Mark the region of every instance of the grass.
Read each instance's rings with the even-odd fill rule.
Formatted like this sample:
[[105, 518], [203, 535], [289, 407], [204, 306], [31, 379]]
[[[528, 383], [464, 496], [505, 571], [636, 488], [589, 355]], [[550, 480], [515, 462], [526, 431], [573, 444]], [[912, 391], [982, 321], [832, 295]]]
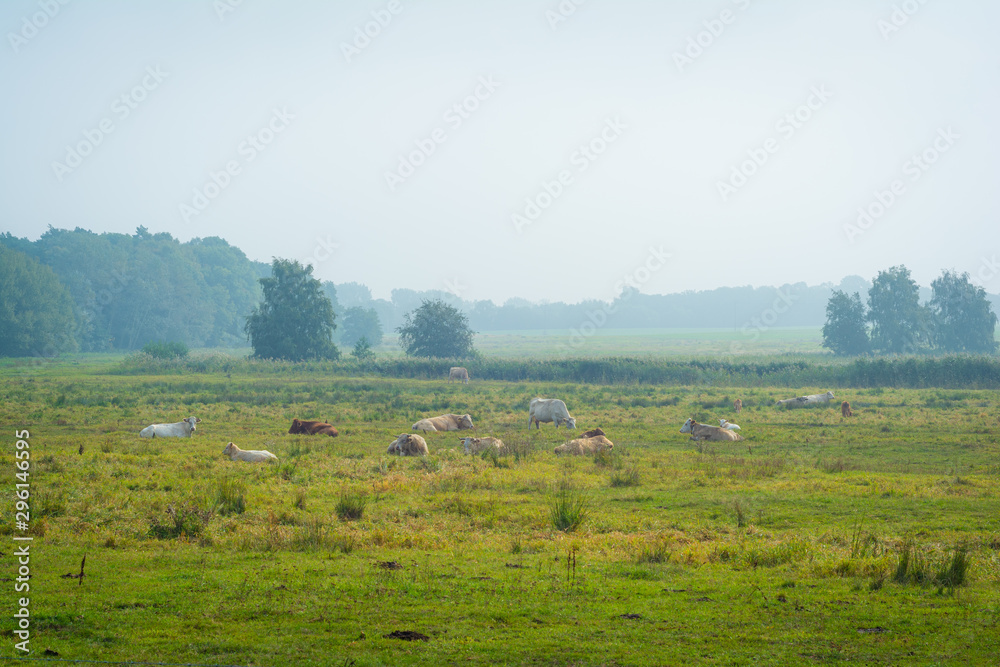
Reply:
[[[827, 390], [814, 385], [597, 383], [481, 380], [465, 385], [418, 378], [354, 377], [323, 367], [233, 367], [228, 371], [111, 375], [121, 358], [89, 356], [36, 368], [0, 363], [0, 419], [14, 429], [31, 431], [32, 646], [71, 659], [253, 664], [729, 664], [888, 663], [901, 664], [991, 664], [998, 652], [997, 611], [1000, 607], [1000, 391], [971, 388], [835, 388], [858, 412], [846, 421], [835, 407], [779, 412], [774, 399]], [[389, 457], [385, 446], [418, 418], [446, 412], [471, 413], [479, 434], [501, 437], [508, 447], [498, 458], [465, 455], [456, 433], [427, 433], [427, 459]], [[574, 434], [560, 428], [527, 429], [526, 403], [536, 395], [563, 397], [581, 428], [602, 427], [617, 447], [606, 455], [556, 458], [551, 450]], [[688, 416], [704, 423], [726, 417], [736, 396], [743, 400], [742, 443], [694, 443], [677, 431]], [[192, 415], [203, 419], [191, 439], [138, 439], [139, 428]], [[333, 419], [341, 433], [336, 439], [287, 435], [292, 417]], [[228, 440], [248, 449], [268, 448], [282, 460], [278, 466], [253, 466], [220, 456]], [[428, 634], [429, 642], [406, 642], [382, 637], [399, 629]], [[87, 554], [84, 584], [60, 576], [77, 570]], [[13, 482], [14, 448], [7, 447], [2, 460]], [[5, 516], [15, 516], [14, 496], [4, 495]], [[16, 529], [5, 521], [0, 532], [8, 541]], [[358, 516], [342, 519], [342, 510], [361, 506]], [[11, 641], [0, 657], [15, 656]]]

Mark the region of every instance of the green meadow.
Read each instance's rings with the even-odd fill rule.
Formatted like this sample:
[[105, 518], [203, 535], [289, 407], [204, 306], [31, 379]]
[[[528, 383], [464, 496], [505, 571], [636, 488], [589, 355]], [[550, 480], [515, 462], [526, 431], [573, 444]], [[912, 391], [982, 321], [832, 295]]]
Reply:
[[[17, 598], [30, 595], [30, 658], [54, 651], [60, 659], [240, 665], [474, 665], [869, 664], [996, 665], [1000, 646], [1000, 390], [954, 387], [833, 387], [838, 404], [802, 410], [779, 410], [774, 401], [832, 387], [799, 385], [691, 383], [473, 380], [469, 385], [337, 366], [254, 362], [144, 364], [118, 356], [87, 355], [38, 366], [11, 360], [0, 364], [4, 488], [15, 489], [17, 431], [29, 430], [30, 529], [15, 527], [15, 494], [4, 493], [2, 598], [8, 608], [0, 657], [21, 657], [11, 621]], [[429, 433], [426, 459], [387, 456], [387, 444], [420, 418], [449, 412], [473, 415], [476, 435], [501, 437], [508, 447], [498, 456], [466, 456], [455, 433]], [[535, 396], [562, 397], [582, 430], [600, 426], [616, 446], [610, 453], [560, 459], [551, 450], [574, 434], [548, 425], [528, 431], [527, 404]], [[725, 417], [741, 425], [741, 442], [693, 442], [678, 429], [688, 416], [708, 424]], [[141, 427], [194, 415], [202, 420], [192, 439], [139, 439]], [[14, 536], [32, 536], [30, 593], [15, 593]], [[221, 452], [230, 440], [244, 449], [269, 449], [280, 463], [260, 466], [227, 460]], [[332, 421], [340, 437], [287, 435], [295, 418]], [[535, 353], [507, 337], [485, 356]], [[842, 419], [838, 401], [849, 400], [857, 414]], [[534, 367], [550, 362], [540, 356], [515, 362]], [[731, 407], [738, 396], [745, 408], [737, 417]]]

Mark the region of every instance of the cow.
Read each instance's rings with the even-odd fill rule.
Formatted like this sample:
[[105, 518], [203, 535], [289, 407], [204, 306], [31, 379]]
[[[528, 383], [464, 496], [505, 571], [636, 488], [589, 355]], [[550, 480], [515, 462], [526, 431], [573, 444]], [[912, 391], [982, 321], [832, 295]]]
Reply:
[[418, 421], [411, 426], [411, 430], [427, 432], [432, 431], [453, 431], [475, 429], [474, 425], [469, 414], [462, 415], [446, 414], [437, 417], [427, 418]]
[[565, 423], [567, 429], [576, 428], [576, 422], [574, 418], [570, 416], [567, 408], [564, 402], [559, 399], [536, 398], [530, 400], [529, 409], [529, 429], [533, 422], [536, 426], [536, 429], [540, 428], [540, 422], [553, 422], [557, 429], [561, 423]]
[[776, 404], [779, 407], [793, 408], [810, 406], [829, 403], [834, 397], [833, 393], [829, 391], [824, 394], [811, 395], [798, 397], [789, 399], [778, 400]]
[[720, 427], [729, 430], [741, 430], [740, 426], [732, 423], [725, 419], [719, 419]]
[[266, 450], [243, 450], [230, 441], [223, 451], [224, 455], [229, 456], [231, 461], [240, 461], [256, 463], [261, 462], [269, 463], [278, 461], [277, 456]]
[[469, 382], [469, 375], [467, 369], [463, 367], [451, 367], [449, 371], [449, 383], [453, 380], [459, 380], [466, 384]]
[[574, 439], [562, 445], [555, 447], [554, 452], [557, 455], [567, 454], [568, 455], [586, 455], [595, 454], [602, 451], [613, 449], [614, 444], [603, 435], [599, 435], [591, 437]]
[[301, 434], [314, 435], [316, 434], [327, 435], [331, 437], [337, 437], [339, 433], [336, 428], [327, 422], [313, 421], [303, 421], [298, 419], [294, 419], [288, 433], [291, 434]]
[[191, 437], [196, 428], [196, 424], [202, 420], [192, 416], [176, 423], [164, 424], [153, 424], [144, 428], [139, 433], [140, 437], [150, 438], [159, 437]]
[[849, 401], [843, 401], [841, 405], [842, 418], [844, 418], [853, 416], [853, 412], [850, 405]]
[[606, 436], [606, 433], [599, 427], [592, 429], [585, 432], [580, 435], [580, 438], [588, 438], [598, 436]]
[[740, 414], [742, 409], [742, 400], [738, 397], [734, 402], [734, 409], [736, 413], [736, 414]]
[[402, 456], [426, 456], [429, 451], [426, 442], [421, 436], [413, 434], [401, 434], [388, 446], [387, 453]]
[[459, 440], [463, 445], [465, 453], [470, 454], [480, 454], [491, 449], [499, 454], [504, 448], [504, 443], [500, 438], [486, 437], [478, 438], [466, 437]]
[[743, 437], [737, 433], [720, 427], [700, 424], [689, 418], [681, 428], [680, 433], [691, 433], [691, 440], [700, 441], [700, 440], [721, 441], [736, 441], [743, 440]]

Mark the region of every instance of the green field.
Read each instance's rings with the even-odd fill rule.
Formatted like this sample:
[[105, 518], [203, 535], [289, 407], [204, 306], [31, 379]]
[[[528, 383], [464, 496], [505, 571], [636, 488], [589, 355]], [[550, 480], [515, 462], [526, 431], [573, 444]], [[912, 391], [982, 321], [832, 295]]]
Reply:
[[[1000, 643], [1000, 391], [981, 389], [837, 388], [858, 414], [842, 420], [838, 406], [785, 412], [774, 407], [774, 400], [828, 388], [474, 381], [467, 386], [439, 380], [341, 376], [322, 366], [242, 363], [225, 372], [121, 373], [122, 357], [91, 355], [37, 366], [14, 361], [0, 365], [5, 486], [15, 488], [15, 429], [30, 431], [31, 593], [15, 593], [15, 496], [4, 494], [3, 598], [10, 618], [20, 595], [30, 595], [32, 658], [54, 650], [60, 659], [255, 665], [548, 664], [570, 665], [759, 664], [997, 664]], [[495, 458], [464, 455], [456, 433], [428, 433], [428, 458], [388, 457], [386, 445], [419, 418], [447, 412], [471, 413], [479, 434], [501, 437], [509, 451]], [[537, 395], [563, 397], [581, 428], [602, 427], [616, 446], [611, 454], [559, 459], [551, 450], [568, 439], [564, 429], [527, 430], [527, 403]], [[709, 424], [723, 416], [741, 424], [744, 442], [695, 444], [677, 430], [688, 416]], [[193, 415], [203, 419], [192, 439], [139, 439], [141, 427]], [[246, 449], [269, 449], [280, 458], [279, 465], [240, 464], [220, 455], [229, 440]], [[292, 418], [331, 420], [341, 431], [338, 438], [287, 435]], [[8, 619], [0, 657], [20, 657]], [[396, 630], [422, 633], [427, 642], [385, 637]], [[559, 530], [576, 508], [584, 514], [576, 528]], [[730, 407], [738, 396], [746, 408], [737, 419]], [[86, 555], [85, 578], [69, 578]]]

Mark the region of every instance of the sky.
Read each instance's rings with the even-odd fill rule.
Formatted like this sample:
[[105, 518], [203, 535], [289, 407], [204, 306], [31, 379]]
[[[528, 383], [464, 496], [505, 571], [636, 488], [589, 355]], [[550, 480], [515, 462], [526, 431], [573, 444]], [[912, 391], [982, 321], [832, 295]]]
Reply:
[[611, 300], [628, 284], [652, 295], [729, 286], [838, 283], [849, 274], [871, 279], [880, 271], [903, 263], [926, 286], [946, 268], [967, 273], [990, 293], [1000, 292], [999, 160], [1000, 119], [1000, 4], [983, 0], [755, 0], [679, 1], [615, 0], [362, 0], [347, 2], [237, 0], [5, 0], [0, 5], [0, 85], [7, 101], [0, 106], [0, 231], [36, 240], [50, 226], [130, 234], [140, 225], [182, 240], [219, 235], [257, 261], [285, 258], [310, 263], [321, 280], [364, 283], [380, 298], [397, 288], [446, 290], [466, 299], [553, 301]]

